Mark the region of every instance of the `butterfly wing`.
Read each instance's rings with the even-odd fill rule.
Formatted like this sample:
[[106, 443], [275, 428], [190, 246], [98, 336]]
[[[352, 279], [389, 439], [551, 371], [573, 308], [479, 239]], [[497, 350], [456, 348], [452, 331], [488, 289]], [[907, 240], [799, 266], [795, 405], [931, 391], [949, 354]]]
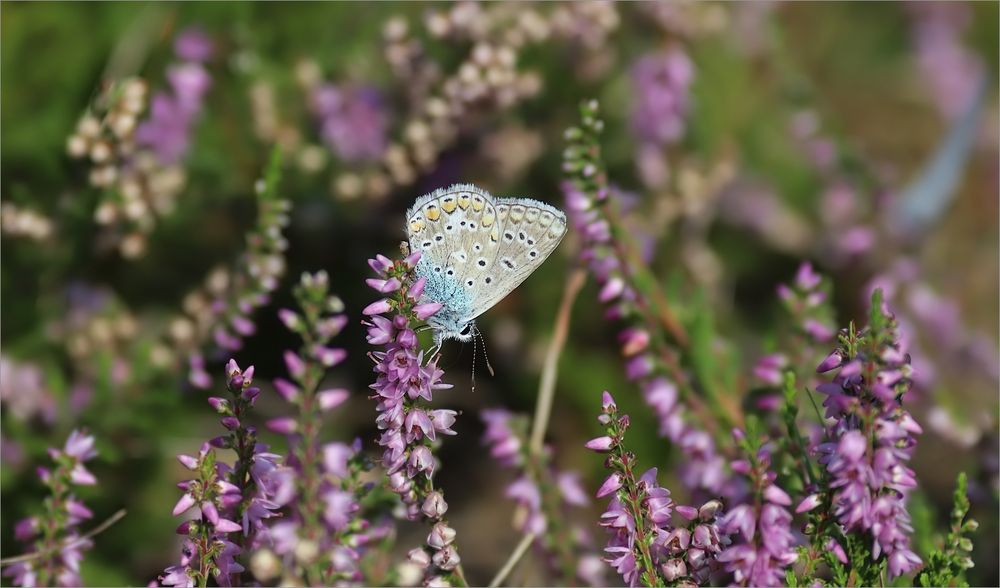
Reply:
[[567, 225], [565, 213], [556, 208], [533, 199], [517, 198], [499, 198], [495, 202], [499, 241], [494, 259], [483, 266], [478, 259], [463, 276], [463, 284], [474, 283], [476, 295], [471, 300], [470, 318], [478, 317], [502, 299], [525, 280], [556, 248], [566, 233]]
[[425, 292], [434, 300], [442, 303], [456, 314], [456, 323], [461, 324], [475, 317], [470, 312], [478, 293], [489, 284], [482, 284], [483, 272], [495, 259], [500, 248], [499, 220], [494, 199], [488, 192], [470, 184], [460, 184], [433, 192], [418, 199], [407, 213], [407, 227], [411, 250], [422, 250], [421, 264], [428, 280]]

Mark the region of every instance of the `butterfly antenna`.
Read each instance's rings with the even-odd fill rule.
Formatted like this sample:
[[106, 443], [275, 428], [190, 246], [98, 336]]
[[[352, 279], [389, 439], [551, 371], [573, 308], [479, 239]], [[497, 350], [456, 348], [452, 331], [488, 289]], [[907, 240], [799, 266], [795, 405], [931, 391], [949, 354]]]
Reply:
[[477, 351], [477, 345], [475, 332], [472, 338], [473, 346], [473, 352], [471, 372], [471, 389], [472, 393], [475, 393], [475, 367]]
[[482, 334], [483, 333], [476, 328], [476, 334], [482, 341], [484, 357], [486, 365], [491, 377], [495, 377], [495, 373], [492, 367], [488, 358], [487, 349], [485, 338]]

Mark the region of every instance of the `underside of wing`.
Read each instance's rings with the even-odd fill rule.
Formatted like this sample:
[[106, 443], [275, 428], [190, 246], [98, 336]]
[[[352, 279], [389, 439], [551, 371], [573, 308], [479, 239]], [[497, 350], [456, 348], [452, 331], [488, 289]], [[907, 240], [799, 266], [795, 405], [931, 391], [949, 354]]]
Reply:
[[426, 271], [434, 276], [436, 289], [425, 290], [433, 300], [446, 304], [454, 297], [461, 296], [468, 300], [474, 300], [481, 287], [490, 285], [479, 281], [485, 278], [483, 271], [495, 259], [499, 246], [499, 224], [493, 196], [474, 185], [463, 184], [436, 191], [417, 200], [407, 213], [407, 227], [411, 249], [422, 251], [422, 261]]
[[556, 248], [566, 233], [567, 227], [565, 214], [556, 208], [536, 200], [517, 198], [502, 198], [496, 200], [496, 213], [499, 226], [499, 245], [492, 263], [486, 266], [487, 271], [480, 279], [485, 286], [472, 301], [472, 319], [478, 316], [493, 306], [524, 281]]

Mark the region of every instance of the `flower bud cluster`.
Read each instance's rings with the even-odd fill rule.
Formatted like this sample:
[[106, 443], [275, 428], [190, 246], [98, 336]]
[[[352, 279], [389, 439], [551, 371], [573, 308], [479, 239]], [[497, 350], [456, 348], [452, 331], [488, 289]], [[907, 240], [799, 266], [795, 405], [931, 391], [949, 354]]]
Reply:
[[457, 414], [454, 410], [430, 408], [434, 391], [452, 387], [440, 381], [445, 372], [437, 367], [437, 356], [426, 362], [413, 326], [415, 322], [425, 320], [441, 309], [441, 304], [423, 298], [424, 278], [415, 279], [415, 270], [421, 252], [414, 252], [402, 260], [392, 261], [380, 255], [368, 262], [378, 277], [365, 280], [368, 286], [385, 297], [369, 305], [363, 310], [368, 342], [382, 350], [370, 352], [377, 380], [371, 386], [378, 414], [376, 424], [380, 432], [377, 442], [383, 449], [382, 464], [386, 471], [388, 488], [402, 499], [406, 517], [412, 520], [425, 519], [434, 525], [423, 547], [410, 551], [409, 562], [422, 567], [425, 581], [433, 585], [446, 585], [461, 561], [454, 542], [455, 532], [444, 519], [447, 505], [441, 492], [434, 489], [433, 476], [440, 464], [433, 452], [443, 436], [456, 434], [452, 428]]
[[[633, 586], [640, 582], [648, 586], [665, 585], [702, 585], [708, 582], [712, 572], [718, 569], [717, 558], [729, 542], [717, 520], [722, 517], [722, 503], [718, 500], [710, 500], [699, 508], [674, 504], [669, 490], [658, 485], [656, 467], [637, 477], [635, 473], [636, 457], [622, 445], [631, 420], [627, 414], [620, 414], [613, 397], [605, 391], [602, 397], [602, 413], [597, 419], [605, 428], [605, 435], [590, 440], [585, 446], [593, 451], [607, 455], [605, 466], [611, 472], [597, 492], [597, 498], [612, 496], [605, 512], [601, 515], [600, 523], [610, 534], [605, 560], [621, 575], [626, 584]], [[688, 522], [675, 526], [672, 519], [675, 512]]]
[[816, 390], [825, 395], [826, 416], [834, 420], [828, 431], [828, 441], [817, 448], [828, 475], [832, 513], [847, 532], [863, 530], [872, 534], [872, 558], [886, 557], [889, 576], [897, 577], [921, 566], [921, 560], [911, 548], [909, 534], [913, 531], [906, 505], [909, 494], [916, 486], [915, 473], [906, 465], [912, 456], [921, 427], [901, 405], [912, 382], [909, 356], [898, 334], [896, 320], [884, 306], [880, 289], [873, 296], [868, 327], [858, 332], [853, 325], [840, 335], [840, 345], [816, 369], [821, 372], [837, 371], [833, 381], [820, 385]]
[[50, 495], [44, 502], [44, 513], [18, 521], [15, 527], [15, 538], [20, 542], [32, 545], [28, 553], [38, 556], [12, 564], [4, 570], [3, 575], [11, 578], [16, 586], [81, 586], [80, 566], [84, 552], [93, 546], [93, 541], [80, 534], [79, 525], [93, 517], [93, 513], [72, 491], [73, 486], [94, 486], [98, 481], [84, 464], [96, 456], [95, 438], [74, 429], [61, 449], [49, 448], [48, 453], [55, 463], [55, 468], [38, 467], [37, 472], [43, 484], [49, 489]]
[[163, 349], [168, 361], [174, 362], [177, 358], [187, 356], [190, 365], [189, 380], [193, 386], [204, 389], [211, 386], [211, 379], [205, 370], [200, 349], [209, 341], [215, 348], [228, 352], [238, 351], [242, 346], [243, 339], [257, 332], [253, 317], [256, 310], [268, 303], [286, 269], [285, 253], [288, 243], [282, 232], [289, 222], [290, 202], [279, 197], [277, 193], [280, 159], [275, 155], [270, 163], [266, 178], [259, 181], [255, 187], [258, 215], [256, 225], [246, 236], [247, 245], [233, 270], [218, 266], [208, 274], [202, 287], [187, 294], [182, 303], [183, 313], [173, 317], [168, 323]]
[[571, 179], [563, 184], [570, 221], [582, 238], [581, 257], [597, 280], [599, 288], [598, 300], [605, 305], [607, 319], [624, 323], [619, 339], [628, 379], [640, 383], [645, 401], [653, 408], [660, 425], [660, 433], [679, 445], [686, 457], [681, 477], [688, 488], [705, 490], [714, 495], [724, 492], [727, 480], [725, 461], [718, 453], [712, 436], [688, 422], [678, 387], [685, 380], [667, 377], [663, 356], [674, 358], [674, 351], [663, 344], [661, 328], [646, 319], [643, 309], [649, 307], [643, 295], [634, 285], [631, 263], [622, 253], [626, 245], [618, 242], [619, 236], [606, 211], [610, 192], [602, 164], [597, 136], [603, 128], [603, 122], [598, 117], [596, 100], [581, 106], [583, 125], [567, 130], [568, 146], [564, 154], [564, 170]]
[[43, 242], [49, 239], [53, 232], [53, 224], [52, 220], [40, 212], [26, 207], [22, 207], [10, 202], [3, 202], [0, 206], [0, 231], [4, 236], [13, 237], [23, 237], [33, 241]]

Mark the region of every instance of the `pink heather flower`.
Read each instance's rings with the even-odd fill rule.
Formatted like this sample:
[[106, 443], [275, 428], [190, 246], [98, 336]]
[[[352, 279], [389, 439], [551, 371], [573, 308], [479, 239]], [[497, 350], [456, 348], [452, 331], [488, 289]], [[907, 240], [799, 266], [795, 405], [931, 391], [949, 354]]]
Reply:
[[502, 465], [509, 466], [519, 465], [523, 459], [521, 452], [522, 442], [510, 427], [511, 413], [504, 410], [489, 409], [481, 411], [481, 416], [486, 426], [483, 438], [485, 443], [490, 445], [490, 455]]
[[607, 477], [598, 490], [596, 494], [596, 498], [602, 498], [616, 492], [622, 487], [623, 483], [621, 476], [617, 473], [613, 473]]
[[591, 440], [586, 443], [585, 447], [594, 451], [601, 452], [607, 452], [613, 447], [614, 443], [613, 439], [608, 436], [603, 436]]
[[368, 316], [384, 314], [393, 309], [388, 299], [382, 299], [368, 305], [362, 310], [362, 314]]
[[77, 430], [73, 430], [70, 434], [64, 446], [63, 452], [67, 455], [73, 457], [82, 462], [90, 460], [98, 454], [94, 448], [95, 442], [94, 436], [86, 435]]
[[320, 125], [320, 133], [325, 143], [345, 162], [375, 162], [381, 158], [387, 145], [388, 115], [382, 97], [378, 91], [370, 87], [353, 87], [322, 84], [313, 91], [311, 97], [311, 107]]
[[197, 27], [189, 27], [179, 32], [174, 41], [174, 50], [176, 55], [183, 60], [195, 62], [204, 62], [211, 59], [214, 51], [214, 46], [210, 37], [201, 29]]
[[423, 303], [425, 304], [420, 304], [413, 308], [415, 315], [418, 320], [425, 320], [439, 311], [444, 306], [439, 303]]
[[694, 77], [693, 65], [684, 50], [677, 45], [664, 51], [645, 55], [634, 64], [631, 71], [634, 101], [631, 116], [632, 131], [644, 142], [664, 145], [676, 142], [684, 133], [690, 100], [689, 87]]
[[[826, 395], [827, 415], [837, 420], [829, 432], [834, 441], [819, 445], [820, 459], [831, 479], [833, 513], [847, 531], [866, 531], [872, 535], [873, 557], [887, 556], [891, 577], [915, 570], [921, 562], [910, 547], [909, 534], [912, 529], [906, 503], [909, 492], [916, 486], [915, 474], [906, 464], [911, 455], [921, 428], [902, 407], [901, 400], [910, 386], [908, 357], [896, 330], [896, 322], [883, 306], [875, 311], [882, 314], [878, 333], [867, 327], [857, 337], [858, 357], [847, 357], [846, 348], [838, 349], [844, 360], [833, 380], [816, 388]], [[865, 432], [858, 430], [859, 419], [874, 425]], [[877, 293], [872, 304], [879, 301]]]
[[800, 514], [805, 512], [809, 512], [819, 506], [822, 502], [822, 496], [818, 494], [811, 494], [801, 501], [795, 510], [796, 514]]
[[301, 378], [305, 372], [305, 364], [299, 355], [290, 350], [286, 350], [283, 355], [283, 356], [287, 371], [296, 379]]
[[366, 284], [380, 293], [384, 294], [388, 294], [397, 290], [401, 287], [401, 282], [396, 278], [391, 278], [386, 280], [380, 279], [370, 278], [366, 280]]
[[330, 389], [317, 392], [317, 398], [320, 410], [325, 412], [333, 409], [341, 405], [349, 398], [350, 394], [348, 390], [344, 389]]
[[317, 360], [325, 367], [332, 367], [342, 362], [346, 358], [347, 353], [344, 349], [332, 348], [318, 345], [314, 347], [312, 351]]

